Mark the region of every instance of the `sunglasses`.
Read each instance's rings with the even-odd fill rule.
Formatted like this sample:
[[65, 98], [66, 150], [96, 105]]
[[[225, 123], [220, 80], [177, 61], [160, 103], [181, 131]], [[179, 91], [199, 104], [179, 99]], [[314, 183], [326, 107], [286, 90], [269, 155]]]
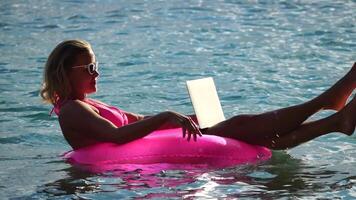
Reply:
[[83, 65], [71, 67], [74, 68], [87, 68], [89, 74], [92, 75], [96, 72], [98, 72], [98, 62], [93, 62], [95, 63], [91, 63], [87, 65]]

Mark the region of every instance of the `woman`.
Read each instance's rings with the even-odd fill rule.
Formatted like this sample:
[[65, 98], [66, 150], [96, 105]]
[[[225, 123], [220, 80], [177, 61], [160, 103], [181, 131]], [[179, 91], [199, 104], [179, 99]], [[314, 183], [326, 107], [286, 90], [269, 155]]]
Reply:
[[[167, 124], [171, 126], [179, 126], [183, 128], [183, 137], [187, 136], [188, 141], [193, 135], [194, 141], [198, 136], [202, 136], [201, 131], [192, 116], [187, 116], [171, 111], [163, 112], [153, 116], [145, 116], [123, 111], [95, 100], [86, 98], [87, 94], [96, 92], [96, 81], [99, 75], [98, 70], [98, 64], [90, 44], [81, 40], [69, 40], [61, 43], [53, 50], [47, 61], [44, 73], [43, 87], [41, 91], [41, 96], [45, 101], [53, 104], [58, 115], [61, 129], [64, 136], [73, 149], [77, 149], [97, 143], [102, 142], [126, 143], [145, 136]], [[269, 112], [255, 115], [243, 115], [235, 116], [208, 129], [204, 130], [204, 134], [218, 135], [228, 137], [274, 149], [284, 149], [296, 146], [319, 136], [334, 132], [339, 132], [349, 135], [353, 134], [356, 122], [356, 98], [354, 98], [345, 106], [347, 100], [356, 86], [356, 63], [351, 70], [333, 86], [322, 94], [306, 103]], [[339, 112], [323, 119], [307, 123], [303, 123], [307, 118], [322, 109], [332, 109]]]

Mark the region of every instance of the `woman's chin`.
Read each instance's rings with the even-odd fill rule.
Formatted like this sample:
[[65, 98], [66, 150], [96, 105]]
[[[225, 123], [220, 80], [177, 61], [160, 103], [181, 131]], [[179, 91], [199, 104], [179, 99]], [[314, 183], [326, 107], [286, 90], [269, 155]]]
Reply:
[[96, 93], [97, 92], [97, 88], [95, 87], [91, 89], [92, 90], [87, 91], [87, 95], [88, 94]]

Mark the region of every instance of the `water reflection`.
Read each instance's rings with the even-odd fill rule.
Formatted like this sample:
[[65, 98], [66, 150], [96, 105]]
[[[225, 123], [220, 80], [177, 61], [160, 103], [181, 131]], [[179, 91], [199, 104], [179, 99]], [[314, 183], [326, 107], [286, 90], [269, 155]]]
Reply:
[[174, 191], [176, 186], [192, 183], [196, 180], [195, 177], [202, 172], [193, 171], [175, 170], [161, 171], [157, 173], [153, 170], [146, 167], [147, 171], [140, 169], [133, 170], [119, 169], [102, 173], [97, 173], [89, 172], [75, 166], [71, 166], [62, 170], [61, 171], [66, 173], [66, 177], [44, 185], [40, 187], [38, 193], [48, 198], [58, 196], [70, 196], [83, 197], [87, 194], [96, 193], [100, 193], [104, 195], [107, 193], [120, 193], [125, 192], [130, 195], [130, 191], [134, 192], [136, 197], [138, 196], [148, 198], [166, 198], [179, 197], [188, 194], [193, 195], [194, 190]]
[[80, 198], [89, 198], [94, 194], [105, 197], [122, 196], [129, 196], [135, 198], [191, 198], [195, 197], [208, 198], [232, 198], [253, 197], [265, 199], [295, 197], [307, 197], [312, 194], [319, 193], [332, 189], [338, 191], [346, 190], [354, 187], [356, 177], [344, 177], [348, 175], [338, 171], [329, 170], [327, 166], [312, 166], [300, 159], [296, 159], [292, 157], [284, 152], [274, 152], [272, 159], [266, 162], [252, 165], [244, 165], [228, 168], [211, 170], [207, 169], [177, 170], [167, 170], [155, 171], [158, 166], [146, 166], [146, 168], [129, 169], [124, 167], [101, 173], [88, 172], [77, 166], [71, 166], [60, 171], [66, 172], [66, 177], [44, 185], [40, 187], [38, 194], [42, 194], [48, 198], [59, 196], [72, 196]]
[[96, 186], [86, 181], [85, 180], [91, 177], [94, 177], [96, 175], [73, 167], [69, 167], [62, 170], [64, 173], [65, 171], [67, 175], [65, 178], [56, 180], [56, 181], [49, 183], [39, 187], [39, 189], [38, 193], [43, 195], [47, 198], [55, 197], [57, 196], [61, 196], [74, 195], [80, 193], [92, 192], [95, 190]]
[[[293, 196], [296, 197], [304, 197], [325, 191], [329, 191], [330, 187], [329, 183], [333, 183], [338, 177], [336, 176], [342, 173], [326, 169], [329, 166], [313, 166], [309, 165], [302, 160], [293, 158], [289, 155], [283, 152], [274, 152], [273, 158], [264, 164], [253, 166], [247, 166], [243, 169], [238, 171], [235, 169], [223, 175], [225, 177], [230, 177], [230, 180], [234, 180], [231, 177], [235, 177], [235, 181], [243, 178], [243, 183], [248, 185], [250, 189], [239, 193], [231, 194], [231, 197], [256, 197], [265, 199], [289, 197]], [[260, 174], [262, 176], [256, 176], [256, 173]], [[236, 184], [236, 182], [231, 184]], [[242, 183], [242, 187], [244, 187]]]

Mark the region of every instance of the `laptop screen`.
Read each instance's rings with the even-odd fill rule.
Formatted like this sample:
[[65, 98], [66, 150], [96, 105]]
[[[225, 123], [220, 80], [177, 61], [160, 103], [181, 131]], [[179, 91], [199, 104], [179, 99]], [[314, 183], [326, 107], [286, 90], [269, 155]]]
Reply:
[[225, 120], [225, 118], [220, 102], [214, 82], [213, 78], [209, 77], [201, 79], [194, 80], [190, 80], [186, 82], [187, 87], [188, 91], [195, 113], [197, 117], [200, 128], [208, 128], [220, 122]]

